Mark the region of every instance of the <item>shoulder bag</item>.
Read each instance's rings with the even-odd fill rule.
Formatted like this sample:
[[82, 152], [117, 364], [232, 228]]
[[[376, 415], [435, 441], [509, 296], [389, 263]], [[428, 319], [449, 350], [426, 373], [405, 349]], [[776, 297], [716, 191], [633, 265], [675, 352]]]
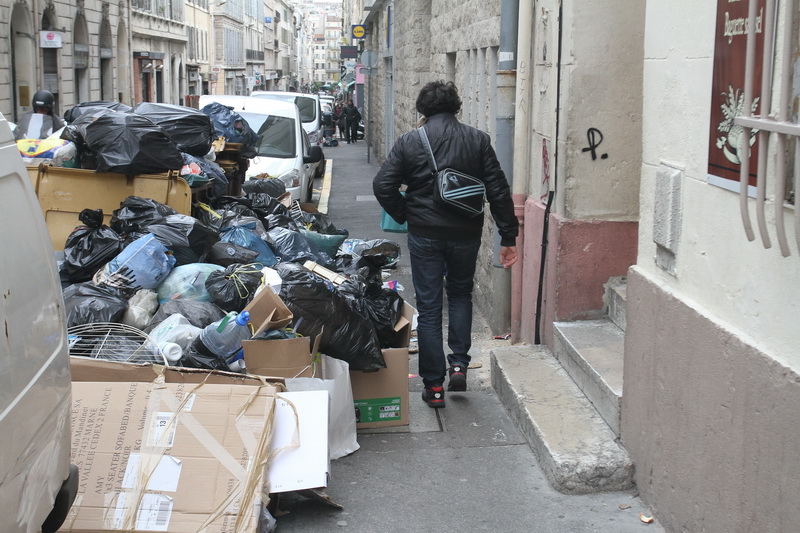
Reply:
[[434, 177], [434, 203], [439, 206], [451, 212], [467, 218], [472, 218], [480, 215], [484, 212], [485, 194], [485, 184], [477, 178], [450, 168], [438, 170], [427, 135], [423, 127], [419, 127], [418, 132], [422, 142], [426, 149], [429, 163]]

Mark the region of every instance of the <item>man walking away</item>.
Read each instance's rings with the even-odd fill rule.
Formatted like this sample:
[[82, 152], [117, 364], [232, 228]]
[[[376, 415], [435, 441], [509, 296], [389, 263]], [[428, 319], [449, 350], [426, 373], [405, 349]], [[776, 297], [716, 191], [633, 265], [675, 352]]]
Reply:
[[42, 139], [46, 138], [56, 131], [64, 127], [64, 122], [54, 113], [55, 97], [50, 91], [44, 90], [39, 90], [33, 95], [32, 104], [33, 110], [27, 112], [22, 115], [18, 123], [14, 132], [15, 136], [15, 140], [26, 138], [31, 139]]
[[[483, 217], [466, 218], [438, 207], [433, 199], [435, 177], [429, 164], [426, 150], [416, 130], [399, 137], [373, 181], [373, 191], [379, 203], [396, 222], [408, 224], [408, 246], [419, 317], [417, 331], [419, 354], [419, 372], [424, 384], [423, 399], [431, 408], [445, 407], [443, 383], [449, 373], [448, 391], [465, 391], [467, 370], [470, 361], [473, 281], [481, 241]], [[417, 96], [416, 109], [425, 119], [424, 127], [439, 169], [451, 168], [483, 180], [490, 209], [501, 238], [500, 262], [506, 269], [517, 262], [515, 245], [518, 228], [509, 186], [492, 147], [488, 134], [459, 122], [455, 115], [461, 110], [461, 103], [456, 86], [451, 82], [436, 81], [426, 84]], [[448, 303], [448, 346], [451, 352], [445, 359], [442, 330], [443, 290], [446, 291]], [[405, 197], [399, 192], [401, 185], [406, 185]]]
[[357, 142], [357, 138], [358, 124], [362, 117], [360, 113], [351, 100], [344, 109], [344, 113], [346, 120], [346, 133], [348, 137], [347, 142], [349, 143], [353, 143]]

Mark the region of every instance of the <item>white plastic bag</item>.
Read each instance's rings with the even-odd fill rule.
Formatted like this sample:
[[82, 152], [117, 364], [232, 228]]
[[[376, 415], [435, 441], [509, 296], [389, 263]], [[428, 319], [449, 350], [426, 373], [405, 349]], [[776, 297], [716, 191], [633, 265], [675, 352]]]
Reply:
[[333, 460], [351, 454], [360, 448], [357, 439], [355, 414], [348, 363], [325, 355], [321, 355], [321, 362], [322, 374], [326, 379], [314, 378], [286, 378], [285, 383], [288, 391], [311, 391], [324, 390], [328, 391], [330, 398], [329, 439], [329, 459]]
[[157, 297], [155, 291], [147, 289], [141, 289], [130, 298], [128, 307], [121, 321], [123, 323], [139, 329], [143, 329], [148, 326], [158, 307]]
[[157, 325], [149, 334], [150, 337], [157, 346], [163, 343], [173, 343], [178, 345], [181, 349], [185, 351], [195, 338], [200, 333], [201, 329], [191, 324], [188, 319], [179, 313], [174, 313]]

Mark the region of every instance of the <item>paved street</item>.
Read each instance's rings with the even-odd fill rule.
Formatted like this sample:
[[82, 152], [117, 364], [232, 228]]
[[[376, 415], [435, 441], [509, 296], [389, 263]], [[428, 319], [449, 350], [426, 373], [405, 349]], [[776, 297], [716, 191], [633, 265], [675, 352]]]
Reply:
[[[347, 531], [360, 533], [481, 531], [554, 533], [559, 532], [602, 532], [606, 533], [663, 532], [659, 525], [640, 522], [639, 515], [651, 513], [634, 493], [620, 492], [568, 497], [551, 489], [529, 447], [490, 386], [489, 354], [492, 347], [505, 345], [508, 341], [494, 340], [476, 309], [473, 337], [473, 369], [469, 370], [468, 392], [447, 394], [447, 408], [436, 411], [425, 406], [419, 397], [423, 386], [417, 375], [416, 355], [412, 354], [409, 381], [411, 426], [359, 432], [358, 439], [361, 449], [347, 457], [334, 461], [327, 495], [345, 509], [340, 510], [294, 495], [282, 497], [279, 507], [287, 513], [278, 517], [278, 533]], [[337, 228], [348, 229], [352, 238], [368, 239], [385, 238], [397, 241], [406, 250], [406, 235], [384, 233], [379, 229], [380, 209], [372, 194], [371, 181], [378, 169], [374, 152], [368, 164], [366, 142], [323, 148], [329, 165], [325, 181], [316, 183], [315, 198]], [[403, 286], [402, 296], [414, 306], [414, 296], [408, 257], [402, 256], [394, 278]]]

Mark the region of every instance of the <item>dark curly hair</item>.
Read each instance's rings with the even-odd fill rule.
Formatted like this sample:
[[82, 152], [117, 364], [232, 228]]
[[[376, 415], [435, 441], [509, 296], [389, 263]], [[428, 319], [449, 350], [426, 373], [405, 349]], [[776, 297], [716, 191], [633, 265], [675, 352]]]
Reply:
[[461, 108], [462, 102], [458, 94], [458, 90], [453, 82], [435, 81], [427, 83], [421, 90], [416, 100], [416, 110], [425, 117], [429, 117], [439, 113], [445, 112], [455, 114], [459, 112]]

